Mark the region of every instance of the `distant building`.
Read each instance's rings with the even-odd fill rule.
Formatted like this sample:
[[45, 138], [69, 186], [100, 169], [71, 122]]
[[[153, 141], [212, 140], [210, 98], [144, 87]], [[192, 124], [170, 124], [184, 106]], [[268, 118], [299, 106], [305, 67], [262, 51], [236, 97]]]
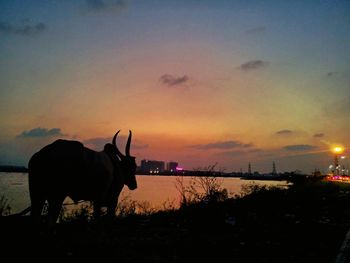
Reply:
[[166, 170], [171, 172], [175, 172], [177, 170], [178, 164], [177, 162], [168, 162], [166, 166]]
[[141, 160], [141, 164], [140, 169], [142, 172], [153, 174], [157, 174], [163, 172], [164, 172], [165, 168], [165, 163], [162, 161], [151, 160], [147, 160], [143, 159], [145, 160]]

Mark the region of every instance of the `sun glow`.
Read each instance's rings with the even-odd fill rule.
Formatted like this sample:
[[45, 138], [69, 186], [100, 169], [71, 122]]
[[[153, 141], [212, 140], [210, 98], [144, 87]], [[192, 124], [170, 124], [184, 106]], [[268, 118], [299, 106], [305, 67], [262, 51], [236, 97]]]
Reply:
[[343, 153], [344, 149], [345, 148], [341, 146], [337, 146], [333, 148], [332, 151], [337, 154], [339, 154]]

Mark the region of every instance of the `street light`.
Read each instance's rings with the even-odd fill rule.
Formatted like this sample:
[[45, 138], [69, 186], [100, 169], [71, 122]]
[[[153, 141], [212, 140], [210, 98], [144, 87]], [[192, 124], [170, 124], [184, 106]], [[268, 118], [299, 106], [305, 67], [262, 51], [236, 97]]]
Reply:
[[340, 146], [336, 146], [333, 148], [333, 152], [336, 154], [340, 154], [344, 152], [344, 147]]
[[333, 173], [335, 175], [339, 175], [339, 167], [340, 169], [339, 162], [339, 157], [344, 151], [344, 147], [340, 146], [335, 146], [332, 150], [334, 154], [334, 167], [335, 169]]

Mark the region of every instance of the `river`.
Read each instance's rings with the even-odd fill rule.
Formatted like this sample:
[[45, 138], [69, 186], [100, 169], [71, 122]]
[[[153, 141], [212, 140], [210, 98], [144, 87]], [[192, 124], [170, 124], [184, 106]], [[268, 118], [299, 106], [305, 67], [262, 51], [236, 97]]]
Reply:
[[[180, 193], [176, 186], [176, 185], [180, 178], [175, 176], [159, 176], [137, 175], [138, 188], [132, 192], [126, 187], [124, 187], [119, 199], [121, 202], [125, 201], [135, 201], [146, 205], [155, 209], [163, 209], [172, 206], [176, 208], [179, 206], [180, 198]], [[0, 173], [0, 197], [5, 197], [11, 209], [11, 213], [16, 213], [21, 211], [28, 207], [30, 203], [28, 184], [28, 177], [27, 173]], [[226, 177], [218, 177], [216, 180], [222, 188], [226, 188], [230, 196], [241, 193], [242, 187], [244, 185], [255, 183], [260, 185], [279, 186], [283, 187], [287, 185], [287, 182], [281, 181], [241, 180], [240, 178]], [[183, 177], [183, 185], [188, 185], [194, 179], [191, 177]], [[68, 197], [64, 203], [71, 203], [72, 201]]]

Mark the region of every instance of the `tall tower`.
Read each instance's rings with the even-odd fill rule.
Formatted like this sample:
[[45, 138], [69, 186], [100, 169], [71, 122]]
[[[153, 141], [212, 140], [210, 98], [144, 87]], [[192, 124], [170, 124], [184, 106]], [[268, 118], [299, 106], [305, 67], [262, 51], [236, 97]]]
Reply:
[[333, 174], [337, 175], [341, 174], [338, 172], [340, 171], [339, 166], [339, 161], [338, 156], [339, 155], [335, 154], [334, 161], [335, 173]]
[[249, 161], [248, 168], [248, 175], [252, 175], [251, 167], [251, 163]]
[[337, 146], [332, 149], [332, 150], [334, 154], [334, 169], [335, 169], [333, 173], [333, 175], [340, 175], [341, 168], [339, 164], [339, 159], [338, 159], [340, 156], [344, 151], [344, 147], [340, 146]]
[[274, 161], [273, 160], [272, 171], [272, 175], [277, 175], [276, 166]]

